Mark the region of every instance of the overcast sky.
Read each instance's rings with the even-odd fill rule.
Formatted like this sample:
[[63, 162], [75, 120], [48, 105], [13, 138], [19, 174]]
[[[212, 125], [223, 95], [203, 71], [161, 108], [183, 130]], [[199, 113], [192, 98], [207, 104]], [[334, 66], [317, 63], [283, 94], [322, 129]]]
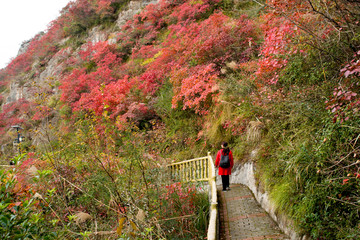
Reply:
[[32, 38], [38, 33], [47, 29], [48, 24], [59, 16], [62, 8], [65, 7], [70, 0], [1, 0], [0, 7], [0, 69], [5, 67], [9, 63], [12, 58], [15, 58], [22, 43], [23, 42]]

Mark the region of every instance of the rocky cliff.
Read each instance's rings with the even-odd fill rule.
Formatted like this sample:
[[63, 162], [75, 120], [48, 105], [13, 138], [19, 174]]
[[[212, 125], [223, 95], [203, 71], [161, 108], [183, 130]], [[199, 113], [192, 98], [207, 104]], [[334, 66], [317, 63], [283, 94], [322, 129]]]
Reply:
[[[56, 86], [56, 82], [60, 77], [66, 66], [63, 62], [64, 60], [63, 54], [55, 54], [42, 65], [38, 60], [32, 64], [32, 68], [35, 73], [23, 75], [15, 78], [11, 81], [8, 93], [3, 94], [5, 100], [2, 104], [7, 104], [18, 101], [20, 99], [34, 100], [38, 88], [50, 90], [55, 94], [57, 94], [58, 90]], [[127, 21], [132, 19], [134, 15], [139, 13], [143, 8], [150, 4], [155, 4], [159, 1], [144, 0], [142, 1], [130, 1], [118, 15], [116, 22], [116, 26], [110, 29], [104, 29], [100, 26], [96, 26], [89, 30], [83, 40], [85, 43], [89, 42], [96, 43], [102, 41], [107, 41], [112, 44], [116, 42], [116, 35]], [[32, 39], [23, 43], [18, 52], [18, 56], [26, 52]], [[73, 51], [69, 48], [65, 49], [67, 57], [76, 57], [81, 46], [77, 50]], [[61, 50], [66, 43], [68, 39], [68, 37], [58, 42]], [[37, 35], [37, 37], [41, 37], [44, 33]]]

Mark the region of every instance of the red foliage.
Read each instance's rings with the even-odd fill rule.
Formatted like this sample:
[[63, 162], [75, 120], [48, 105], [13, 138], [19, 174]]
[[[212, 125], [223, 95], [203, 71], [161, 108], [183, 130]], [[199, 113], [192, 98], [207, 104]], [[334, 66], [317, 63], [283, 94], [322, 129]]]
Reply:
[[35, 121], [42, 120], [47, 117], [54, 113], [54, 110], [46, 106], [39, 105], [38, 103], [32, 102], [25, 99], [19, 99], [19, 100], [3, 105], [2, 110], [0, 114], [0, 135], [5, 137], [5, 133], [9, 130], [12, 125], [20, 125], [25, 128], [31, 125]]
[[111, 6], [111, 3], [117, 2], [117, 0], [99, 0], [94, 4], [96, 4], [95, 9], [96, 13], [101, 14], [99, 15], [104, 16], [112, 12], [113, 10]]
[[127, 112], [123, 115], [122, 115], [121, 119], [124, 121], [128, 121], [128, 120], [132, 121], [137, 122], [141, 120], [148, 119], [152, 117], [154, 113], [151, 111], [145, 103], [132, 102], [128, 108]]
[[259, 67], [256, 73], [258, 77], [265, 79], [267, 83], [272, 84], [276, 84], [278, 80], [279, 76], [279, 71], [287, 65], [288, 57], [297, 52], [297, 46], [292, 44], [293, 39], [295, 36], [297, 28], [293, 23], [286, 19], [282, 17], [278, 18], [278, 17], [271, 14], [266, 16], [267, 21], [263, 24], [263, 28], [265, 35], [264, 41], [260, 55], [261, 57], [259, 61]]
[[210, 65], [197, 66], [191, 69], [192, 70], [185, 68], [181, 69], [177, 69], [172, 80], [172, 82], [176, 87], [174, 91], [175, 95], [172, 100], [173, 107], [176, 107], [178, 102], [183, 102], [183, 109], [194, 109], [198, 113], [203, 114], [207, 114], [210, 106], [211, 100], [216, 100], [210, 97], [215, 97], [217, 92], [219, 88], [217, 84], [218, 76], [218, 72], [214, 68], [215, 64], [208, 64]]
[[130, 90], [133, 86], [133, 81], [127, 77], [124, 78], [119, 80], [108, 84], [93, 88], [89, 93], [82, 94], [81, 98], [75, 105], [75, 110], [81, 110], [83, 109], [93, 111], [97, 115], [102, 115], [104, 110], [110, 113], [110, 117], [114, 117], [118, 115], [126, 113], [129, 99], [126, 98]]
[[154, 57], [155, 54], [159, 52], [159, 49], [154, 47], [153, 45], [144, 45], [139, 48], [141, 49], [133, 48], [132, 51], [132, 59], [141, 58], [146, 59]]
[[[358, 117], [359, 112], [360, 108], [360, 99], [357, 93], [353, 92], [351, 88], [346, 88], [341, 86], [339, 87], [334, 89], [333, 95], [328, 102], [327, 100], [326, 102], [327, 106], [326, 109], [330, 110], [334, 115], [333, 120], [335, 123], [338, 119], [339, 120], [341, 124], [343, 121], [346, 121], [353, 117]], [[358, 87], [358, 84], [352, 84], [352, 87]]]
[[[79, 54], [82, 60], [83, 61], [92, 62], [96, 65], [92, 68], [96, 70], [92, 72], [88, 72], [86, 68], [75, 69], [69, 74], [62, 79], [62, 84], [59, 89], [62, 89], [62, 93], [61, 100], [69, 103], [74, 106], [79, 104], [72, 104], [75, 103], [81, 98], [83, 93], [90, 93], [94, 89], [98, 87], [103, 84], [107, 84], [113, 81], [115, 81], [116, 73], [113, 69], [120, 63], [120, 59], [115, 53], [115, 47], [105, 42], [100, 42], [93, 45], [92, 43], [88, 43]], [[78, 60], [77, 64], [81, 64]]]
[[223, 128], [229, 130], [232, 135], [234, 136], [238, 136], [245, 133], [246, 130], [249, 123], [248, 122], [246, 119], [243, 119], [239, 117], [231, 121], [229, 120], [225, 121], [223, 125]]
[[323, 1], [317, 2], [315, 7], [313, 1], [288, 0], [272, 0], [267, 2], [267, 13], [263, 15], [264, 20], [262, 27], [265, 36], [260, 56], [259, 67], [257, 74], [258, 78], [267, 84], [276, 84], [279, 78], [280, 70], [286, 67], [288, 59], [295, 53], [304, 51], [304, 44], [316, 45], [321, 50], [323, 41], [331, 36], [335, 30], [341, 31], [341, 25], [346, 22], [340, 14], [335, 12], [339, 10], [338, 7], [344, 7], [341, 0], [335, 5], [328, 1]]
[[[149, 117], [152, 113], [147, 104], [161, 86], [165, 78], [170, 78], [174, 86], [173, 107], [180, 103], [184, 109], [192, 109], [201, 114], [206, 114], [210, 105], [216, 100], [220, 70], [228, 61], [235, 61], [239, 63], [247, 62], [256, 48], [255, 40], [251, 39], [257, 36], [252, 22], [245, 17], [235, 20], [228, 17], [221, 13], [212, 14], [208, 19], [202, 21], [201, 18], [212, 9], [217, 0], [185, 1], [181, 0], [172, 2], [162, 1], [158, 4], [151, 4], [143, 11], [126, 24], [118, 37], [117, 46], [102, 42], [95, 44], [84, 44], [79, 52], [79, 58], [71, 57], [68, 49], [61, 50], [58, 54], [63, 56], [64, 63], [74, 69], [63, 77], [61, 87], [62, 93], [61, 100], [68, 103], [76, 111], [84, 110], [93, 112], [98, 116], [109, 114], [112, 119], [119, 117], [123, 122], [127, 119], [136, 120]], [[112, 11], [111, 5], [119, 0], [104, 0], [98, 1], [80, 0], [70, 3], [63, 11], [61, 17], [51, 23], [48, 32], [34, 40], [29, 46], [30, 51], [17, 59], [11, 67], [15, 70], [28, 68], [32, 64], [34, 53], [41, 57], [47, 57], [49, 53], [54, 54], [56, 49], [52, 43], [68, 34], [75, 23], [88, 28], [96, 14], [105, 15]], [[157, 41], [159, 34], [167, 25], [170, 32], [164, 43], [160, 45]], [[51, 112], [49, 109], [43, 107], [32, 118], [36, 120]], [[138, 58], [144, 59], [144, 64], [140, 66], [135, 63]], [[122, 59], [131, 59], [124, 65]]]
[[160, 86], [162, 85], [163, 81], [163, 75], [164, 75], [163, 71], [156, 70], [152, 70], [150, 69], [141, 75], [138, 81], [138, 88], [142, 91], [145, 96], [154, 96]]
[[86, 73], [84, 68], [80, 69], [74, 69], [71, 74], [62, 79], [62, 85], [59, 87], [62, 91], [61, 100], [67, 102], [71, 104], [79, 100], [81, 96], [81, 92], [82, 93], [87, 91], [87, 86], [85, 78]]
[[192, 0], [190, 1], [186, 1], [182, 4], [174, 8], [172, 12], [169, 16], [168, 21], [170, 23], [175, 21], [176, 22], [191, 22], [196, 19], [197, 19], [203, 14], [210, 10], [211, 8], [214, 4], [219, 2], [219, 0], [203, 0], [195, 1], [197, 0]]
[[57, 19], [51, 22], [44, 34], [36, 35], [31, 41], [25, 53], [22, 54], [13, 59], [6, 68], [7, 75], [11, 76], [19, 74], [21, 72], [26, 72], [30, 70], [35, 59], [49, 58], [58, 51], [56, 44], [66, 36], [68, 29], [73, 28], [74, 24], [80, 24], [84, 29], [92, 25], [97, 16], [96, 14], [103, 16], [113, 11], [110, 3], [119, 2], [119, 0], [77, 0], [69, 3], [61, 12], [61, 16]]
[[37, 120], [42, 120], [44, 119], [53, 113], [53, 110], [50, 108], [46, 106], [37, 106], [36, 109], [36, 111], [32, 118], [32, 120], [39, 121]]
[[225, 65], [226, 62], [234, 60], [238, 62], [245, 62], [249, 60], [254, 48], [250, 43], [252, 39], [256, 35], [254, 27], [251, 21], [244, 17], [237, 20], [233, 20], [221, 13], [215, 13], [202, 22], [194, 22], [187, 25], [178, 24], [169, 27], [172, 31], [164, 44], [165, 48], [160, 52], [162, 53], [150, 66], [155, 69], [163, 68], [171, 73], [169, 76], [174, 86], [173, 108], [177, 106], [177, 102], [182, 102], [185, 110], [187, 108], [194, 109], [197, 113], [206, 114], [212, 100], [211, 96], [218, 90], [217, 83], [220, 68]]
[[24, 53], [20, 55], [19, 55], [14, 59], [10, 62], [6, 68], [6, 72], [9, 76], [13, 76], [21, 72], [21, 71], [30, 70], [27, 68], [31, 65], [32, 61], [32, 60], [28, 53]]
[[27, 117], [32, 115], [33, 113], [34, 104], [24, 99], [23, 99], [18, 100], [18, 101], [6, 104], [3, 106], [2, 113], [0, 113], [0, 135], [4, 136], [7, 131], [9, 130], [12, 125], [20, 125], [25, 126], [29, 124], [26, 120]]
[[[61, 100], [68, 102], [73, 106], [74, 110], [84, 110], [92, 111], [100, 117], [105, 111], [112, 118], [119, 116], [122, 122], [127, 119], [138, 120], [152, 114], [146, 105], [148, 97], [154, 95], [163, 82], [163, 78], [172, 76], [175, 92], [173, 101], [174, 107], [178, 101], [184, 101], [184, 108], [191, 108], [200, 113], [205, 113], [217, 90], [217, 81], [220, 67], [228, 60], [236, 59], [240, 62], [247, 61], [251, 52], [251, 46], [249, 49], [250, 34], [255, 32], [251, 22], [244, 17], [238, 20], [233, 20], [220, 13], [216, 13], [206, 20], [198, 23], [194, 22], [182, 23], [183, 15], [193, 20], [210, 9], [210, 1], [193, 2], [187, 1], [179, 5], [163, 1], [156, 5], [150, 5], [141, 13], [137, 15], [123, 27], [123, 31], [118, 37], [119, 46], [118, 50], [104, 42], [95, 45], [89, 44], [83, 47], [79, 54], [81, 59], [74, 62], [79, 66], [93, 62], [96, 67], [90, 72], [84, 68], [76, 68], [63, 79], [61, 88], [63, 92]], [[141, 71], [131, 73], [132, 75], [123, 77], [123, 73], [115, 74], [121, 69], [129, 67], [134, 63], [121, 64], [120, 58], [132, 53], [132, 59], [140, 58], [150, 59]], [[165, 23], [169, 14], [177, 19], [177, 25], [171, 27], [171, 35], [162, 46], [155, 46], [154, 40]], [[171, 12], [171, 7], [175, 7], [175, 11]], [[240, 49], [234, 52], [234, 48]]]
[[130, 49], [133, 49], [133, 53], [135, 53], [145, 45], [153, 44], [161, 29], [168, 25], [174, 24], [174, 22], [182, 23], [186, 16], [186, 22], [192, 22], [208, 10], [210, 9], [210, 4], [214, 4], [218, 0], [209, 0], [196, 2], [191, 0], [185, 1], [181, 0], [177, 1], [161, 1], [157, 4], [150, 4], [140, 13], [134, 16], [133, 20], [128, 21], [128, 23], [124, 25], [122, 31], [118, 37], [118, 41], [125, 57], [130, 54]]
[[179, 183], [174, 183], [170, 185], [166, 186], [166, 192], [160, 197], [161, 203], [163, 206], [162, 210], [164, 211], [163, 215], [164, 217], [173, 216], [180, 216], [193, 214], [195, 208], [194, 203], [195, 205], [194, 198], [196, 191], [195, 187], [185, 187]]
[[360, 76], [360, 51], [359, 51], [355, 54], [354, 58], [349, 64], [345, 65], [345, 67], [341, 69], [341, 72], [346, 78], [352, 76]]
[[215, 13], [201, 23], [194, 22], [185, 26], [179, 24], [169, 27], [172, 31], [165, 44], [171, 52], [177, 54], [180, 59], [176, 62], [180, 64], [196, 64], [214, 63], [219, 67], [223, 65], [226, 61], [235, 60], [239, 62], [244, 62], [249, 60], [252, 48], [249, 43], [253, 41], [252, 38], [256, 35], [254, 27], [251, 21], [245, 17], [235, 20], [228, 17], [221, 13]]

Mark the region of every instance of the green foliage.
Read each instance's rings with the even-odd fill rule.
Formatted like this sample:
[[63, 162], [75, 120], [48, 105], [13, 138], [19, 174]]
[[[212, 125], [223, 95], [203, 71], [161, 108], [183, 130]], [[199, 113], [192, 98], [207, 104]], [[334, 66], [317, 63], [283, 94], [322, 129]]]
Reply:
[[210, 144], [216, 149], [220, 146], [221, 142], [226, 141], [229, 143], [237, 161], [246, 161], [246, 156], [255, 146], [257, 142], [246, 141], [247, 133], [250, 121], [258, 121], [260, 117], [264, 115], [264, 110], [260, 107], [252, 104], [251, 96], [257, 92], [256, 84], [246, 71], [227, 69], [227, 73], [224, 78], [220, 83], [221, 92], [223, 93], [219, 100], [220, 104], [216, 105], [212, 110], [212, 114], [207, 117], [206, 122], [206, 137]]
[[48, 107], [53, 108], [57, 108], [59, 103], [59, 96], [55, 95], [53, 95], [49, 97], [47, 104]]
[[[84, 114], [80, 119], [72, 124], [76, 131], [71, 131], [66, 135], [62, 135], [48, 147], [43, 149], [45, 155], [42, 159], [49, 163], [45, 169], [38, 171], [38, 175], [33, 179], [33, 183], [48, 204], [42, 207], [45, 212], [51, 211], [56, 213], [66, 226], [65, 236], [69, 238], [82, 235], [88, 235], [96, 229], [105, 231], [118, 225], [119, 216], [127, 215], [128, 220], [137, 225], [133, 232], [126, 231], [121, 234], [127, 237], [132, 235], [150, 238], [164, 239], [166, 235], [176, 237], [181, 235], [188, 239], [202, 239], [206, 234], [208, 207], [207, 194], [195, 192], [193, 186], [184, 185], [179, 192], [172, 192], [175, 205], [164, 206], [170, 201], [162, 197], [169, 193], [166, 184], [170, 183], [164, 170], [158, 168], [161, 158], [151, 154], [153, 145], [147, 145], [147, 132], [155, 131], [156, 127], [140, 130], [134, 125], [129, 125], [128, 129], [120, 133], [110, 124], [105, 124], [102, 130], [96, 128], [97, 119], [93, 116]], [[91, 220], [80, 224], [76, 224], [76, 217], [73, 212], [88, 212], [96, 222]], [[135, 217], [138, 211], [143, 210], [145, 219]], [[53, 227], [58, 230], [57, 222]], [[51, 153], [45, 150], [51, 148]], [[165, 218], [170, 220], [158, 221]], [[62, 181], [57, 181], [59, 176]], [[178, 229], [182, 229], [179, 234]]]
[[[66, 41], [66, 42], [64, 47], [69, 47], [69, 46], [75, 49], [79, 48], [80, 47], [84, 44], [86, 43], [83, 37], [84, 36], [74, 36], [70, 38]], [[65, 72], [68, 71], [70, 72], [73, 68], [73, 66], [66, 66], [68, 67], [64, 70]]]
[[203, 234], [202, 238], [203, 236], [205, 239], [204, 229], [205, 231], [208, 227], [209, 222], [209, 216], [210, 204], [207, 192], [203, 192], [201, 191], [205, 188], [203, 186], [201, 187], [198, 186], [197, 188], [199, 192], [194, 197], [194, 204], [196, 207], [195, 211], [196, 215], [196, 217], [194, 221], [195, 225], [195, 228], [200, 232], [198, 233]]
[[26, 191], [27, 190], [22, 189], [20, 183], [16, 180], [12, 171], [0, 170], [0, 235], [1, 239], [56, 239], [56, 233], [52, 232], [45, 228], [46, 222], [45, 224], [43, 213], [36, 211], [36, 200], [32, 199]]
[[325, 108], [325, 101], [324, 96], [330, 96], [336, 83], [327, 81], [333, 72], [334, 63], [318, 64], [320, 59], [313, 56], [305, 60], [297, 57], [290, 62], [279, 83], [285, 90], [281, 101], [274, 100], [266, 106], [268, 111], [263, 113], [268, 120], [266, 137], [262, 141], [260, 156], [258, 163], [258, 179], [270, 193], [271, 197], [277, 206], [278, 210], [291, 216], [298, 231], [308, 235], [313, 239], [349, 239], [359, 237], [358, 224], [358, 204], [359, 194], [356, 185], [358, 181], [354, 174], [358, 172], [356, 156], [359, 148], [357, 140], [360, 133], [358, 126], [359, 122], [354, 118], [342, 123], [339, 121], [333, 122], [331, 115]]
[[342, 62], [344, 56], [342, 50], [338, 49], [336, 45], [326, 45], [326, 52], [319, 50], [309, 50], [305, 59], [304, 54], [297, 54], [293, 56], [286, 68], [282, 72], [281, 79], [280, 77], [279, 83], [283, 86], [287, 88], [295, 85], [299, 87], [302, 86], [309, 86], [314, 84], [317, 85], [326, 82], [326, 84], [335, 84], [331, 81], [339, 74], [339, 62]]
[[246, 15], [252, 18], [258, 17], [260, 12], [264, 7], [252, 0], [241, 1], [227, 0], [223, 0], [219, 2], [219, 8], [223, 9], [225, 13], [226, 14], [232, 17], [238, 17], [242, 15]]
[[82, 24], [77, 22], [73, 22], [70, 26], [66, 27], [64, 27], [64, 32], [67, 36], [68, 35], [76, 37], [80, 36], [86, 33], [87, 27], [83, 25]]
[[213, 144], [219, 147], [222, 141], [232, 142], [233, 137], [224, 128], [224, 125], [225, 121], [229, 120], [234, 118], [234, 107], [230, 104], [225, 104], [218, 105], [218, 107], [213, 111], [213, 115], [209, 116], [210, 120], [208, 120], [209, 122], [209, 129], [208, 127], [207, 132], [206, 136]]
[[96, 70], [97, 65], [96, 64], [94, 61], [89, 61], [91, 62], [85, 62], [84, 65], [85, 69], [86, 67], [86, 72], [89, 73], [90, 73]]
[[[167, 236], [168, 238], [175, 239], [204, 239], [206, 235], [205, 229], [207, 228], [208, 224], [209, 213], [210, 205], [208, 200], [208, 196], [206, 192], [202, 192], [202, 188], [198, 186], [197, 190], [193, 184], [178, 183], [174, 183], [166, 186], [166, 190], [160, 198], [160, 204], [161, 206], [160, 211], [162, 211], [161, 215], [165, 216], [169, 216], [169, 212], [174, 217], [165, 219], [164, 225], [165, 225], [167, 229], [172, 229]], [[191, 224], [191, 231], [184, 231], [187, 224]], [[198, 194], [194, 191], [199, 191]], [[184, 202], [185, 198], [187, 202]]]
[[158, 146], [159, 150], [167, 155], [172, 154], [175, 159], [188, 159], [206, 154], [202, 141], [197, 141], [198, 137], [198, 132], [200, 131], [201, 127], [200, 117], [191, 110], [181, 110], [181, 106], [179, 106], [174, 110], [171, 103], [173, 94], [172, 85], [167, 83], [160, 89], [155, 106], [156, 113], [161, 119], [161, 120], [165, 125], [164, 134], [166, 135], [162, 142]]
[[60, 116], [67, 117], [71, 116], [72, 112], [71, 107], [67, 105], [63, 105], [60, 109], [59, 112]]
[[[139, 15], [116, 37], [115, 50], [108, 52], [120, 59], [115, 65], [112, 58], [98, 56], [97, 60], [79, 61], [71, 67], [66, 62], [76, 62], [75, 58], [62, 61], [65, 76], [80, 66], [84, 67], [87, 74], [94, 73], [106, 62], [111, 72], [110, 79], [101, 71], [80, 82], [85, 85], [94, 80], [117, 82], [121, 75], [131, 76], [112, 88], [98, 87], [94, 81], [97, 97], [89, 98], [87, 104], [75, 106], [80, 110], [75, 115], [69, 105], [62, 106], [55, 95], [45, 103], [52, 108], [59, 108], [60, 121], [56, 116], [50, 116], [52, 124], [43, 124], [35, 133], [47, 142], [37, 149], [43, 153], [35, 163], [40, 169], [32, 179], [26, 179], [44, 199], [39, 206], [24, 193], [21, 199], [15, 193], [16, 182], [2, 175], [0, 228], [6, 234], [19, 234], [20, 238], [47, 238], [45, 231], [65, 229], [67, 238], [91, 238], [91, 232], [120, 228], [119, 219], [126, 219], [134, 231], [117, 231], [124, 239], [133, 236], [144, 239], [202, 239], [207, 225], [209, 204], [206, 194], [194, 194], [193, 186], [173, 185], [166, 177], [166, 171], [160, 167], [172, 162], [206, 155], [207, 151], [216, 152], [222, 140], [229, 142], [236, 161], [256, 160], [258, 185], [268, 191], [278, 211], [290, 216], [298, 230], [314, 239], [354, 239], [359, 238], [359, 148], [360, 125], [358, 109], [359, 102], [354, 100], [359, 93], [357, 73], [348, 78], [338, 75], [347, 58], [354, 59], [352, 47], [359, 41], [359, 34], [354, 31], [337, 28], [340, 39], [328, 27], [307, 25], [309, 19], [319, 19], [310, 11], [300, 19], [292, 19], [302, 24], [295, 29], [289, 14], [285, 21], [273, 9], [262, 16], [264, 1], [240, 1], [224, 0], [215, 4], [211, 1], [193, 1], [181, 9], [181, 2], [163, 2], [163, 7], [149, 7], [147, 12]], [[80, 1], [85, 6], [78, 6], [77, 13], [60, 27], [63, 31], [60, 35], [69, 37], [65, 45], [77, 50], [84, 46], [87, 33], [93, 26], [100, 25], [98, 29], [116, 29], [115, 19], [130, 1], [112, 1], [110, 11], [104, 1]], [[206, 86], [213, 94], [202, 103], [207, 116], [196, 114], [196, 102], [184, 111], [184, 100], [173, 109], [172, 100], [182, 88], [179, 100], [198, 98], [205, 91], [202, 84], [207, 80], [197, 77], [202, 63], [215, 63], [210, 72], [215, 76]], [[58, 46], [53, 46], [39, 57], [41, 63], [31, 68], [24, 68], [32, 63], [23, 58], [13, 69], [28, 69], [17, 76], [25, 85], [28, 76], [35, 78], [47, 65], [46, 61], [58, 50]], [[151, 113], [137, 121], [131, 120], [133, 112], [120, 116], [132, 104], [145, 104]], [[78, 224], [74, 212], [88, 212], [95, 220]], [[292, 1], [267, 1], [277, 7], [298, 6]], [[259, 55], [268, 57], [263, 63], [264, 79], [259, 75]], [[114, 93], [128, 83], [130, 91], [124, 91], [124, 101], [116, 101], [123, 97]], [[300, 33], [305, 27], [319, 35], [319, 39]], [[244, 13], [253, 20], [240, 26], [238, 21]], [[342, 108], [338, 110], [329, 104], [335, 93], [340, 95], [334, 101]], [[89, 57], [101, 53], [104, 49], [89, 49]], [[100, 114], [94, 115], [92, 104], [98, 101]], [[348, 118], [340, 119], [334, 116], [340, 111], [345, 111]], [[329, 17], [339, 16], [335, 7], [329, 9]], [[340, 93], [343, 89], [354, 94], [348, 99]], [[263, 31], [266, 44], [261, 45], [259, 34]], [[241, 38], [236, 34], [248, 28], [249, 32]], [[91, 95], [86, 88], [82, 100]], [[77, 85], [70, 85], [69, 92], [73, 93]], [[258, 136], [255, 140], [248, 137], [255, 132]], [[101, 10], [93, 7], [98, 3], [103, 4]], [[183, 83], [189, 74], [195, 77]], [[110, 114], [109, 102], [116, 114]], [[250, 129], [255, 121], [259, 129]], [[136, 218], [141, 209], [145, 216]], [[290, 9], [283, 8], [284, 14], [291, 13]], [[304, 6], [295, 14], [301, 16]], [[81, 77], [74, 77], [70, 82], [76, 82]], [[86, 113], [80, 109], [85, 106], [89, 109]], [[259, 159], [255, 159], [253, 152], [258, 152]], [[70, 56], [81, 56], [74, 51]], [[0, 92], [6, 91], [3, 84]], [[38, 213], [36, 206], [44, 213]]]

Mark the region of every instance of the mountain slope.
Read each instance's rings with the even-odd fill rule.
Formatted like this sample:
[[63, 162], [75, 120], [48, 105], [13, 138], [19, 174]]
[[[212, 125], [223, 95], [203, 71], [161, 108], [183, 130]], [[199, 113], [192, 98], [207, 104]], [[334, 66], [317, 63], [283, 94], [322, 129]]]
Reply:
[[[118, 171], [130, 171], [135, 164], [137, 173], [131, 181], [142, 181], [143, 187], [149, 189], [147, 178], [140, 179], [170, 161], [189, 158], [216, 151], [222, 141], [229, 141], [238, 162], [245, 162], [253, 149], [261, 149], [257, 163], [259, 184], [270, 193], [279, 210], [285, 212], [296, 224], [296, 230], [315, 239], [343, 239], [359, 237], [358, 214], [359, 149], [358, 145], [359, 127], [358, 113], [359, 97], [358, 75], [359, 71], [359, 5], [355, 2], [343, 0], [335, 3], [323, 1], [232, 1], [204, 0], [144, 2], [78, 0], [68, 5], [44, 34], [34, 37], [24, 53], [18, 56], [0, 73], [2, 110], [0, 114], [1, 140], [4, 146], [3, 156], [13, 155], [10, 145], [5, 145], [14, 139], [14, 132], [9, 131], [11, 125], [20, 124], [28, 141], [21, 143], [22, 151], [38, 153], [33, 164], [44, 169], [49, 169], [64, 177], [88, 176], [77, 183], [85, 186], [106, 181], [110, 182], [108, 200], [118, 201], [121, 210], [126, 205], [120, 192], [126, 187], [117, 181], [127, 181], [126, 174], [117, 178]], [[91, 208], [77, 194], [64, 201], [76, 208]], [[136, 195], [131, 186], [125, 192]], [[97, 179], [91, 172], [98, 173], [103, 179]]]

